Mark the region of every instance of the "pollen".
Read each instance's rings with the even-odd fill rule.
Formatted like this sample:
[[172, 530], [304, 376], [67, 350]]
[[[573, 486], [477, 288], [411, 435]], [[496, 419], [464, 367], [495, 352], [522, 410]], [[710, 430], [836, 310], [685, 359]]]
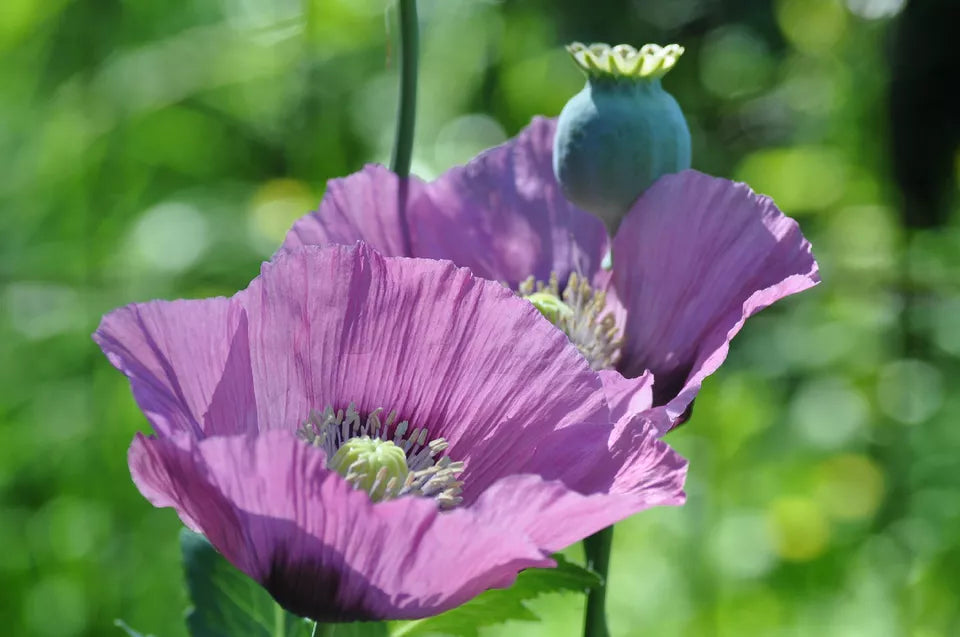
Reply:
[[622, 340], [613, 314], [606, 310], [606, 293], [602, 290], [594, 290], [586, 279], [574, 273], [570, 275], [561, 293], [558, 275], [553, 272], [547, 282], [538, 281], [532, 275], [518, 286], [518, 293], [532, 303], [552, 323], [562, 330], [595, 370], [614, 368], [619, 359]]
[[341, 475], [356, 488], [367, 492], [373, 501], [377, 502], [396, 496], [409, 473], [403, 450], [391, 441], [364, 436], [348, 439], [328, 462], [328, 467]]
[[408, 421], [399, 421], [394, 410], [383, 420], [384, 409], [378, 408], [363, 418], [353, 402], [345, 409], [335, 410], [330, 404], [321, 411], [313, 410], [298, 430], [298, 436], [312, 445], [323, 449], [326, 454], [328, 468], [338, 473], [355, 488], [367, 492], [373, 501], [377, 502], [410, 495], [435, 499], [441, 509], [453, 508], [463, 500], [460, 495], [462, 486], [459, 476], [464, 471], [464, 463], [439, 455], [450, 446], [444, 438], [431, 439], [426, 428], [411, 428]]

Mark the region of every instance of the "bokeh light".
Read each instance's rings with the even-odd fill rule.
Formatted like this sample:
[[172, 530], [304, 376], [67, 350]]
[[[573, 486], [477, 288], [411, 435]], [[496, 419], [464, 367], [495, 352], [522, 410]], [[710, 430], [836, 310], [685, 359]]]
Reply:
[[289, 179], [278, 179], [264, 183], [254, 193], [249, 210], [248, 227], [251, 243], [265, 254], [271, 254], [282, 242], [287, 232], [296, 220], [316, 207], [317, 200], [316, 196], [308, 185], [300, 181]]
[[840, 0], [777, 0], [776, 5], [777, 22], [785, 37], [800, 51], [817, 57], [830, 55], [845, 33], [847, 25], [847, 14]]
[[783, 559], [789, 561], [807, 561], [818, 557], [827, 549], [830, 539], [830, 524], [821, 507], [812, 499], [785, 496], [774, 502], [768, 513], [768, 527], [774, 543], [777, 554]]
[[841, 520], [860, 520], [871, 517], [877, 510], [882, 502], [885, 492], [885, 481], [881, 469], [868, 457], [852, 454], [841, 454], [825, 461], [820, 465], [817, 480], [817, 498], [830, 517]]
[[791, 419], [799, 434], [808, 442], [819, 447], [828, 448], [840, 448], [864, 436], [869, 416], [869, 403], [864, 395], [844, 379], [836, 377], [832, 378], [817, 378], [809, 381], [797, 391], [790, 405]]
[[177, 202], [165, 202], [145, 211], [134, 228], [130, 240], [131, 249], [137, 262], [148, 268], [168, 272], [178, 272], [190, 267], [198, 260], [208, 245], [208, 227], [202, 213], [191, 205]]
[[878, 405], [889, 417], [906, 424], [919, 424], [931, 418], [941, 406], [943, 399], [943, 382], [940, 372], [932, 365], [923, 360], [893, 360], [880, 369], [877, 385]]

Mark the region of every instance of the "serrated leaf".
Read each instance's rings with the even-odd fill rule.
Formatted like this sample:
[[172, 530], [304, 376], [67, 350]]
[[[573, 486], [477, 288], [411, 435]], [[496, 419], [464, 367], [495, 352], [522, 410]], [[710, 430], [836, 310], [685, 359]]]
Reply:
[[602, 585], [602, 579], [595, 572], [567, 561], [562, 555], [553, 555], [558, 567], [551, 569], [528, 569], [521, 572], [512, 588], [488, 590], [465, 604], [440, 615], [420, 620], [394, 624], [393, 637], [416, 637], [430, 635], [449, 635], [459, 637], [478, 637], [478, 628], [498, 624], [510, 620], [535, 621], [540, 619], [525, 603], [543, 594], [568, 591], [584, 592]]

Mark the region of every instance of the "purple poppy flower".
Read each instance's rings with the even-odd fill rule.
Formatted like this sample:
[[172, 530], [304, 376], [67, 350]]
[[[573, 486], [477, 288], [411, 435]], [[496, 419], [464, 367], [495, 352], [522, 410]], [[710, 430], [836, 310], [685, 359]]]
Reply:
[[412, 177], [405, 182], [407, 204], [401, 213], [398, 204], [399, 177], [374, 164], [347, 178], [332, 180], [318, 210], [297, 221], [284, 242], [285, 249], [307, 244], [350, 243], [361, 238], [386, 254], [451, 260], [482, 277], [497, 280], [528, 296], [540, 289], [549, 297], [562, 299], [564, 306], [542, 305], [545, 314], [562, 328], [596, 369], [614, 368], [630, 378], [649, 370], [654, 375], [654, 410], [644, 416], [653, 419], [662, 434], [676, 424], [690, 406], [705, 377], [715, 371], [726, 357], [730, 342], [748, 317], [779, 299], [819, 283], [818, 266], [796, 222], [782, 214], [768, 197], [757, 195], [746, 185], [688, 170], [659, 178], [635, 203], [612, 240], [615, 263], [611, 273], [600, 266], [611, 245], [601, 221], [565, 200], [551, 167], [555, 120], [537, 117], [517, 138], [483, 153], [465, 166], [454, 168], [429, 184]]
[[105, 316], [94, 337], [112, 363], [129, 377], [134, 396], [157, 434], [135, 436], [128, 459], [135, 485], [157, 507], [174, 507], [186, 526], [203, 533], [228, 560], [264, 586], [288, 610], [321, 621], [424, 617], [452, 608], [488, 588], [509, 586], [521, 568], [553, 566], [549, 554], [648, 506], [682, 503], [686, 463], [654, 435], [653, 425], [636, 417], [633, 402], [650, 407], [650, 376], [626, 380], [613, 372], [593, 370], [572, 344], [531, 306], [497, 283], [481, 279], [449, 262], [384, 257], [362, 244], [356, 246], [308, 247], [277, 256], [246, 289], [229, 298], [147, 303], [123, 307]]

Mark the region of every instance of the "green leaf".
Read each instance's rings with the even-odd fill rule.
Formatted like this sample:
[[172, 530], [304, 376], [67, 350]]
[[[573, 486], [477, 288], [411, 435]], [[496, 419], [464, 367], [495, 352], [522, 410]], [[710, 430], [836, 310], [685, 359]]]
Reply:
[[[313, 634], [313, 622], [285, 611], [276, 603], [266, 590], [223, 558], [202, 535], [183, 528], [180, 538], [189, 595], [194, 607], [187, 612], [186, 622], [191, 637], [310, 637], [314, 634], [318, 637], [387, 637], [387, 626], [382, 623], [349, 623], [320, 625]], [[132, 632], [130, 637], [140, 637]]]
[[136, 631], [127, 624], [123, 620], [119, 619], [115, 619], [113, 624], [125, 632], [126, 632], [129, 637], [153, 637], [153, 635], [145, 635]]
[[557, 567], [552, 569], [528, 569], [521, 572], [512, 588], [489, 590], [463, 605], [439, 615], [415, 621], [394, 624], [393, 637], [412, 637], [428, 635], [451, 635], [461, 637], [478, 637], [478, 628], [498, 624], [510, 620], [536, 621], [540, 618], [524, 603], [543, 594], [568, 591], [584, 592], [602, 585], [602, 580], [595, 572], [570, 562], [560, 554], [552, 556], [557, 562]]
[[282, 609], [263, 587], [228, 563], [202, 535], [183, 528], [180, 539], [189, 596], [193, 604], [186, 617], [188, 630], [192, 637], [310, 637], [312, 623]]
[[318, 626], [315, 637], [388, 637], [388, 629], [386, 623], [373, 623], [354, 622], [350, 623], [327, 624]]

